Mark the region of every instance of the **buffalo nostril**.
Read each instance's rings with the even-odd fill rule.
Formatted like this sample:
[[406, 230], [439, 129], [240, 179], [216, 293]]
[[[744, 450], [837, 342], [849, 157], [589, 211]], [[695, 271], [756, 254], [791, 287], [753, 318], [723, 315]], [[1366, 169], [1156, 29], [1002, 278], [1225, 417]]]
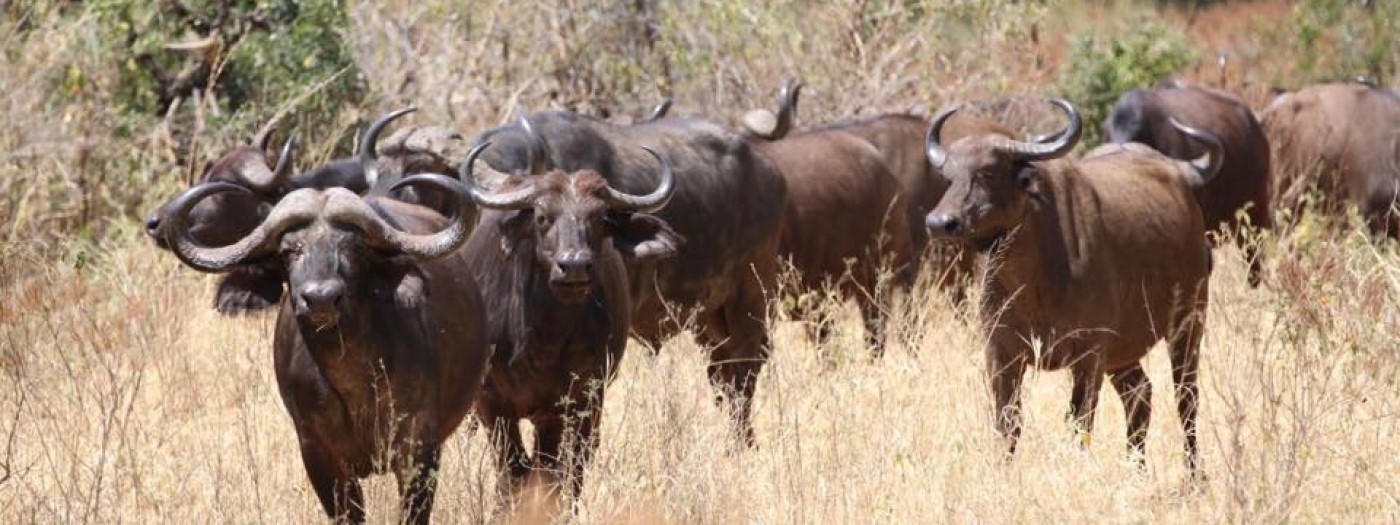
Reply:
[[954, 234], [958, 232], [961, 226], [960, 221], [951, 215], [945, 214], [929, 214], [926, 219], [926, 228], [933, 232], [940, 232], [950, 234]]
[[157, 216], [152, 216], [147, 218], [144, 224], [145, 229], [147, 234], [151, 236], [156, 236], [160, 226], [160, 218]]
[[325, 310], [339, 306], [344, 294], [344, 285], [339, 282], [318, 282], [304, 285], [299, 294], [305, 305], [314, 310]]
[[585, 261], [561, 261], [557, 263], [560, 270], [566, 275], [573, 276], [588, 273], [591, 269], [591, 262]]

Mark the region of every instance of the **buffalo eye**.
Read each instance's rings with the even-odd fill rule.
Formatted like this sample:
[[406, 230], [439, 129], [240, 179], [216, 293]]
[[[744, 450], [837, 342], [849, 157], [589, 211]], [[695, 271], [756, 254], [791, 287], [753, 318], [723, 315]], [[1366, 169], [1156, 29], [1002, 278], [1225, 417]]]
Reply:
[[534, 217], [534, 221], [538, 228], [543, 229], [547, 229], [551, 226], [552, 222], [552, 218], [546, 214], [540, 213], [536, 213]]
[[1034, 175], [1033, 170], [1030, 166], [1022, 166], [1017, 173], [1016, 179], [1018, 187], [1022, 189], [1029, 189], [1033, 182]]

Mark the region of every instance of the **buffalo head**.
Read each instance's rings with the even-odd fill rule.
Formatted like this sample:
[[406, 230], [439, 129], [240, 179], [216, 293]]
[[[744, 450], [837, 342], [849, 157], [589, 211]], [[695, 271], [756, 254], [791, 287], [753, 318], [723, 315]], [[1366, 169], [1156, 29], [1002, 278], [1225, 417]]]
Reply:
[[950, 181], [950, 187], [933, 211], [927, 216], [925, 223], [932, 236], [960, 239], [980, 248], [987, 246], [1018, 225], [1030, 199], [1038, 198], [1039, 167], [1033, 163], [1065, 156], [1077, 144], [1082, 128], [1082, 121], [1076, 109], [1065, 100], [1053, 100], [1054, 104], [1065, 112], [1069, 121], [1066, 128], [1044, 141], [1023, 142], [996, 135], [983, 135], [964, 138], [945, 148], [938, 139], [942, 126], [957, 109], [945, 109], [932, 122], [927, 138], [927, 156], [932, 165]]
[[[271, 206], [286, 191], [292, 170], [292, 161], [297, 143], [293, 136], [284, 145], [275, 167], [268, 166], [265, 154], [269, 135], [265, 134], [258, 144], [239, 147], [209, 165], [202, 178], [203, 182], [219, 182], [235, 184], [250, 191], [214, 195], [188, 211], [191, 234], [203, 244], [220, 245], [231, 243], [255, 227]], [[161, 249], [168, 249], [161, 228], [162, 220], [172, 208], [173, 199], [158, 207], [145, 221], [145, 231]]]
[[[251, 192], [243, 186], [223, 182], [205, 183], [190, 189], [172, 201], [170, 213], [165, 216], [167, 241], [184, 264], [204, 272], [226, 272], [246, 265], [271, 266], [284, 276], [297, 319], [323, 328], [336, 325], [341, 319], [352, 316], [376, 297], [392, 296], [401, 304], [418, 302], [423, 291], [414, 265], [449, 255], [466, 242], [476, 214], [470, 200], [453, 179], [439, 175], [418, 175], [399, 182], [399, 186], [422, 185], [458, 195], [457, 210], [447, 227], [435, 234], [418, 235], [402, 232], [384, 216], [379, 207], [344, 188], [294, 190], [281, 199], [252, 231], [226, 246], [208, 247], [193, 236], [186, 213], [209, 197]], [[437, 216], [423, 209], [425, 215]]]
[[[547, 275], [550, 289], [560, 300], [574, 302], [585, 300], [593, 286], [595, 260], [603, 254], [604, 243], [612, 242], [615, 235], [636, 235], [638, 222], [662, 222], [649, 214], [666, 206], [675, 189], [675, 181], [669, 161], [651, 148], [643, 148], [660, 166], [659, 186], [647, 195], [632, 195], [612, 188], [602, 175], [592, 170], [569, 172], [554, 170], [526, 176], [501, 174], [503, 181], [494, 192], [479, 185], [474, 175], [475, 158], [491, 144], [487, 142], [473, 148], [458, 172], [472, 198], [479, 207], [512, 212], [498, 223], [504, 251], [511, 253], [521, 245], [533, 245], [535, 262]], [[674, 234], [663, 224], [662, 231], [652, 231], [653, 238], [628, 240], [633, 256], [653, 258], [665, 257], [674, 254]], [[534, 159], [543, 158], [541, 142], [526, 119], [520, 121], [531, 141]]]

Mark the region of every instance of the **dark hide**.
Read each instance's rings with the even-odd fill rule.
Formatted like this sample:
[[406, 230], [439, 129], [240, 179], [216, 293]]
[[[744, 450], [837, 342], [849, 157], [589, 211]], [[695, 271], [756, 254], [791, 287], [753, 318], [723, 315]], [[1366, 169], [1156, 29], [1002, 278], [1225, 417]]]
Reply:
[[[539, 191], [526, 210], [486, 210], [465, 249], [483, 292], [488, 315], [490, 343], [497, 349], [475, 411], [492, 434], [500, 467], [506, 476], [503, 493], [514, 494], [532, 473], [566, 481], [575, 498], [581, 493], [584, 469], [599, 441], [598, 430], [607, 385], [611, 382], [626, 345], [631, 315], [627, 275], [621, 254], [612, 246], [618, 224], [640, 223], [654, 226], [653, 235], [666, 229], [665, 223], [642, 212], [623, 215], [608, 210], [600, 196], [607, 186], [601, 177], [592, 172], [572, 173], [553, 172], [533, 179]], [[529, 419], [535, 428], [534, 457], [525, 452], [519, 421]], [[570, 261], [588, 261], [570, 271], [562, 269]], [[508, 187], [520, 187], [525, 179], [517, 177]]]
[[[626, 128], [572, 113], [548, 112], [531, 115], [529, 121], [546, 143], [546, 168], [571, 172], [591, 169], [603, 175], [612, 187], [635, 195], [657, 187], [656, 162], [640, 149], [648, 145], [670, 158], [674, 167], [677, 187], [669, 204], [656, 215], [670, 226], [654, 246], [675, 246], [678, 241], [666, 235], [673, 231], [685, 239], [675, 260], [657, 262], [649, 250], [625, 260], [634, 283], [632, 296], [633, 334], [655, 347], [678, 331], [693, 314], [700, 342], [711, 349], [709, 372], [713, 385], [735, 398], [734, 416], [741, 433], [752, 442], [748, 413], [756, 381], [769, 352], [764, 290], [772, 290], [777, 269], [777, 245], [786, 190], [782, 177], [738, 135], [706, 122], [673, 117]], [[524, 132], [516, 126], [487, 131], [473, 141], [490, 140], [493, 145], [482, 158], [491, 166], [503, 172], [528, 172], [531, 146]], [[614, 243], [623, 252], [638, 242], [626, 236], [632, 229], [620, 229]]]
[[[464, 251], [429, 263], [413, 263], [366, 248], [355, 237], [358, 232], [318, 221], [282, 235], [278, 266], [288, 288], [299, 292], [282, 298], [274, 339], [275, 368], [280, 394], [296, 429], [307, 474], [328, 515], [352, 522], [364, 522], [364, 503], [358, 479], [386, 469], [398, 477], [406, 522], [429, 523], [440, 448], [470, 410], [490, 357], [482, 300]], [[441, 229], [445, 220], [432, 210], [381, 198], [371, 203], [387, 221], [408, 232], [427, 233]], [[344, 282], [344, 296], [331, 318], [305, 298], [308, 291], [331, 281]]]
[[[880, 152], [863, 139], [842, 131], [821, 131], [802, 132], [777, 141], [757, 143], [754, 148], [780, 170], [787, 182], [789, 196], [779, 254], [790, 262], [799, 274], [799, 292], [821, 291], [831, 287], [859, 305], [867, 330], [867, 343], [877, 356], [884, 351], [885, 314], [890, 310], [895, 290], [907, 290], [913, 279], [912, 254], [906, 208], [899, 181], [890, 173]], [[825, 323], [817, 326], [818, 343], [826, 337]], [[799, 310], [796, 314], [813, 320], [810, 312]]]

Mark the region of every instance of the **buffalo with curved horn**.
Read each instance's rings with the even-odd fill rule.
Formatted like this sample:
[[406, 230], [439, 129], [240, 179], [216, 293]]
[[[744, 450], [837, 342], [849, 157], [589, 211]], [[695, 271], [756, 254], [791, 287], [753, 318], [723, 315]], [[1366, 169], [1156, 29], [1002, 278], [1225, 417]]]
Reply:
[[[781, 175], [739, 135], [706, 121], [675, 117], [625, 127], [570, 112], [546, 112], [529, 115], [520, 124], [484, 131], [473, 142], [494, 144], [480, 158], [493, 169], [488, 175], [541, 173], [543, 168], [569, 173], [591, 171], [606, 181], [606, 187], [631, 195], [649, 195], [663, 187], [654, 157], [642, 148], [647, 146], [668, 159], [675, 177], [667, 205], [652, 213], [609, 213], [607, 221], [613, 246], [623, 257], [631, 287], [632, 334], [654, 348], [686, 327], [694, 328], [701, 344], [711, 349], [708, 374], [721, 400], [728, 398], [736, 428], [745, 441], [753, 442], [749, 413], [758, 377], [769, 351], [766, 291], [774, 289], [777, 271], [777, 246], [787, 189]], [[621, 204], [630, 200], [604, 191], [601, 195]]]
[[[443, 151], [446, 140], [437, 137], [455, 137], [458, 143], [464, 143], [460, 135], [437, 128], [412, 128], [396, 134], [379, 145], [379, 138], [388, 123], [413, 111], [409, 108], [381, 116], [370, 124], [360, 141], [360, 155], [335, 160], [299, 174], [293, 169], [296, 141], [289, 138], [275, 167], [271, 169], [263, 158], [271, 133], [264, 133], [254, 141], [260, 145], [240, 147], [213, 162], [202, 182], [226, 182], [241, 186], [252, 191], [219, 193], [203, 200], [191, 210], [188, 219], [193, 237], [205, 245], [226, 245], [250, 232], [284, 196], [295, 190], [305, 188], [320, 189], [343, 188], [362, 195], [370, 190], [367, 166], [375, 178], [388, 178], [381, 185], [383, 194], [406, 173], [437, 173], [447, 175], [455, 173], [452, 152]], [[231, 315], [261, 311], [276, 305], [283, 294], [280, 277], [274, 267], [263, 265], [241, 265], [220, 279], [214, 304], [220, 313]], [[450, 213], [451, 197], [431, 188], [405, 188], [392, 195], [397, 199], [429, 206], [442, 214]], [[169, 201], [160, 206], [147, 221], [147, 232], [160, 248], [167, 249], [160, 219], [172, 208]]]
[[1141, 144], [1103, 145], [1077, 161], [1065, 158], [1077, 142], [1082, 124], [1076, 109], [1066, 101], [1053, 102], [1068, 116], [1068, 126], [1048, 143], [1017, 141], [1001, 135], [976, 135], [945, 146], [937, 137], [955, 109], [947, 109], [935, 118], [928, 132], [927, 157], [950, 181], [951, 187], [925, 222], [933, 236], [955, 240], [990, 255], [981, 306], [987, 333], [987, 369], [995, 402], [994, 421], [1013, 453], [1020, 433], [1020, 383], [1027, 368], [1070, 369], [1073, 375], [1072, 416], [1083, 432], [1092, 431], [1098, 392], [1107, 375], [1125, 406], [1129, 449], [1142, 452], [1150, 413], [1151, 386], [1140, 364], [1148, 349], [1163, 337], [1168, 341], [1180, 417], [1186, 436], [1186, 463], [1194, 473], [1198, 464], [1196, 422], [1200, 341], [1204, 326], [1211, 259], [1203, 219], [1192, 190], [1211, 181], [1219, 167], [1223, 150], [1217, 137], [1180, 124], [1178, 131], [1204, 143], [1210, 157], [1194, 163], [1175, 160]]
[[[676, 191], [676, 178], [668, 158], [649, 147], [642, 148], [657, 164], [657, 188], [639, 196], [613, 188], [598, 172], [550, 170], [535, 174], [493, 174], [500, 182], [493, 191], [478, 184], [476, 159], [491, 143], [476, 145], [461, 166], [459, 175], [473, 201], [485, 211], [466, 248], [483, 293], [489, 315], [490, 342], [497, 349], [477, 407], [477, 415], [493, 435], [499, 463], [509, 482], [502, 485], [510, 493], [522, 486], [530, 472], [561, 477], [576, 498], [581, 493], [583, 471], [597, 444], [605, 391], [622, 357], [631, 325], [631, 302], [623, 255], [615, 246], [620, 226], [642, 221], [665, 224], [650, 214], [665, 207]], [[525, 452], [519, 421], [530, 420], [536, 431], [533, 458]], [[539, 141], [526, 120], [522, 125], [531, 140]], [[629, 242], [646, 242], [651, 239], [631, 238]]]
[[218, 182], [198, 185], [172, 201], [164, 232], [175, 253], [190, 267], [207, 272], [229, 272], [252, 265], [271, 266], [288, 292], [281, 300], [274, 336], [274, 362], [279, 389], [296, 431], [306, 472], [327, 514], [336, 519], [360, 524], [366, 517], [359, 479], [386, 468], [398, 477], [405, 522], [429, 523], [441, 446], [468, 413], [478, 392], [490, 354], [482, 299], [461, 248], [468, 240], [476, 209], [457, 181], [440, 175], [419, 175], [402, 180], [398, 186], [427, 186], [456, 196], [457, 213], [448, 219], [427, 208], [380, 197], [363, 198], [344, 188], [294, 190], [281, 199], [249, 233], [227, 245], [209, 248], [193, 236], [186, 213], [210, 197], [250, 191], [240, 185]]

